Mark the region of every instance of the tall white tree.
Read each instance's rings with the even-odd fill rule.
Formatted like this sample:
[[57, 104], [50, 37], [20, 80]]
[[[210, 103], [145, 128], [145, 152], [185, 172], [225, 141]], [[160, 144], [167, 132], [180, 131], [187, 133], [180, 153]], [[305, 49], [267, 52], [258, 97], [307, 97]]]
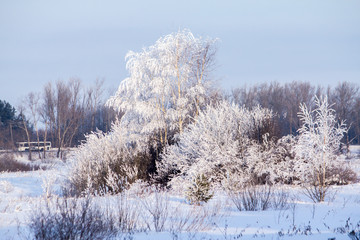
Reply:
[[191, 122], [192, 117], [196, 115], [204, 105], [210, 90], [210, 83], [208, 75], [212, 68], [214, 62], [215, 48], [215, 40], [209, 39], [197, 38], [188, 30], [185, 30], [167, 35], [157, 40], [155, 44], [137, 53], [133, 52], [129, 52], [126, 57], [127, 61], [126, 65], [129, 72], [129, 77], [122, 81], [115, 95], [107, 101], [107, 105], [111, 106], [119, 110], [125, 111], [122, 121], [127, 125], [131, 124], [131, 130], [135, 133], [143, 135], [156, 132], [162, 145], [165, 146], [168, 136], [168, 131], [182, 132], [185, 124]]
[[145, 161], [153, 161], [150, 155], [153, 146], [149, 147], [149, 143], [154, 145], [160, 142], [162, 147], [165, 147], [170, 136], [169, 131], [173, 134], [183, 132], [184, 126], [193, 121], [206, 105], [212, 88], [208, 76], [213, 66], [215, 50], [215, 40], [196, 38], [188, 29], [161, 37], [154, 45], [143, 49], [140, 53], [130, 52], [126, 55], [129, 77], [122, 81], [115, 95], [107, 101], [107, 105], [124, 113], [121, 119], [112, 126], [112, 130], [106, 134], [97, 132], [87, 136], [87, 143], [81, 146], [76, 152], [75, 157], [76, 161], [71, 174], [71, 182], [82, 190], [87, 187], [104, 191], [109, 188], [113, 192], [117, 191], [117, 183], [125, 177], [127, 181], [131, 182], [137, 178], [142, 167], [146, 165]]
[[314, 188], [312, 190], [308, 189], [308, 194], [312, 199], [320, 202], [324, 201], [328, 185], [326, 177], [326, 172], [334, 162], [340, 148], [341, 140], [347, 130], [344, 122], [339, 123], [336, 119], [335, 112], [331, 107], [326, 96], [320, 99], [316, 97], [315, 100], [316, 108], [313, 110], [309, 109], [305, 104], [301, 104], [299, 116], [302, 122], [302, 126], [298, 131], [300, 135], [296, 149], [296, 153], [302, 160], [306, 160], [300, 164], [308, 163], [308, 169], [313, 169], [313, 174], [311, 183]]

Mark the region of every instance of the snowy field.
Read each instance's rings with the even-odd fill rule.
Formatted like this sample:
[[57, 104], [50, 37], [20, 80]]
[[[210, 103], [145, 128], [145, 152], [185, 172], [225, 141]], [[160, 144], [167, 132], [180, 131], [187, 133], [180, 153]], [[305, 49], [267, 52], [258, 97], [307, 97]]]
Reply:
[[[271, 209], [264, 211], [239, 211], [228, 196], [220, 190], [215, 192], [214, 198], [209, 202], [201, 206], [192, 206], [187, 203], [182, 195], [172, 192], [157, 192], [149, 191], [141, 192], [139, 187], [131, 189], [123, 196], [95, 197], [93, 202], [102, 207], [106, 206], [110, 209], [119, 207], [119, 201], [126, 199], [126, 203], [122, 202], [122, 206], [130, 210], [138, 223], [134, 230], [124, 234], [119, 234], [118, 239], [274, 239], [345, 239], [352, 239], [347, 235], [352, 231], [360, 232], [360, 182], [345, 186], [334, 186], [327, 201], [323, 203], [314, 203], [303, 194], [303, 188], [292, 186], [286, 186], [280, 187], [289, 195], [289, 203], [285, 208], [278, 210]], [[0, 239], [33, 239], [28, 227], [29, 220], [40, 206], [47, 201], [52, 202], [59, 190], [59, 183], [63, 178], [66, 171], [66, 165], [59, 160], [48, 160], [46, 164], [48, 170], [41, 170], [26, 172], [0, 172]], [[360, 146], [352, 146], [350, 156], [341, 158], [344, 164], [349, 164], [360, 176]], [[151, 210], [157, 208], [164, 212], [156, 227], [151, 214]], [[23, 156], [19, 161], [26, 161]]]

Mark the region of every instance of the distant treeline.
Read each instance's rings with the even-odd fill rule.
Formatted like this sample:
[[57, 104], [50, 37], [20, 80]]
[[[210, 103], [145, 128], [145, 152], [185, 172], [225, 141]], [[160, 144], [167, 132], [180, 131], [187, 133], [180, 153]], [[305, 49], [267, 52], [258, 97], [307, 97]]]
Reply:
[[[85, 139], [85, 134], [98, 130], [106, 132], [110, 130], [112, 122], [121, 117], [121, 113], [117, 113], [105, 106], [105, 101], [109, 96], [104, 95], [103, 81], [97, 80], [93, 86], [88, 88], [83, 87], [79, 79], [71, 79], [67, 81], [59, 81], [54, 84], [50, 82], [44, 86], [42, 92], [36, 93], [30, 93], [22, 100], [22, 104], [16, 109], [4, 100], [0, 100], [0, 148], [7, 149], [15, 148], [18, 141], [51, 141], [53, 147], [57, 147], [59, 156], [63, 147], [71, 147], [79, 145], [81, 141]], [[307, 82], [294, 81], [294, 82], [282, 84], [277, 82], [266, 83], [253, 86], [235, 88], [228, 93], [224, 93], [221, 97], [217, 96], [215, 101], [228, 98], [231, 102], [251, 108], [258, 105], [274, 110], [275, 116], [271, 131], [273, 136], [281, 137], [290, 134], [296, 134], [301, 123], [298, 117], [299, 105], [304, 102], [308, 107], [313, 105], [315, 96], [327, 95], [332, 107], [336, 112], [339, 121], [345, 120], [349, 129], [344, 140], [346, 144], [360, 144], [360, 93], [358, 84], [343, 82], [333, 87], [315, 86]]]
[[61, 155], [61, 149], [65, 147], [72, 147], [80, 144], [81, 141], [85, 139], [85, 134], [94, 131], [100, 130], [106, 132], [110, 129], [113, 121], [120, 115], [112, 110], [104, 106], [104, 102], [110, 96], [105, 96], [103, 85], [103, 80], [97, 80], [93, 86], [85, 88], [79, 79], [71, 79], [67, 81], [58, 81], [54, 84], [50, 82], [46, 84], [41, 92], [36, 93], [32, 92], [22, 99], [21, 104], [16, 109], [5, 101], [0, 101], [0, 148], [7, 149], [11, 149], [16, 147], [16, 142], [23, 141], [51, 141], [52, 146], [58, 148], [58, 155]]
[[345, 120], [349, 130], [345, 137], [344, 141], [348, 144], [360, 144], [360, 93], [358, 84], [346, 82], [342, 82], [333, 87], [315, 86], [307, 82], [294, 81], [294, 82], [282, 84], [275, 82], [261, 84], [250, 87], [241, 87], [232, 90], [229, 96], [231, 101], [240, 105], [244, 105], [250, 108], [257, 105], [271, 109], [275, 112], [277, 116], [274, 120], [275, 135], [280, 137], [290, 134], [296, 135], [301, 123], [298, 117], [299, 105], [303, 103], [309, 106], [314, 106], [314, 97], [327, 95], [330, 103], [335, 111], [339, 122]]

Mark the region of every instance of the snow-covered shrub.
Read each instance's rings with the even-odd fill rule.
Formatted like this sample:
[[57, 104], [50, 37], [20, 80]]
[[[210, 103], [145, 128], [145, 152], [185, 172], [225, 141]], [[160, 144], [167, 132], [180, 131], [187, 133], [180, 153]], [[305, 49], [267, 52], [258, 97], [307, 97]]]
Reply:
[[227, 191], [228, 195], [239, 211], [261, 211], [266, 210], [270, 208], [283, 210], [289, 208], [289, 194], [285, 191], [281, 189], [274, 190], [274, 188], [269, 185], [248, 185], [238, 189], [233, 188]]
[[230, 191], [229, 194], [230, 198], [238, 209], [240, 211], [252, 211], [267, 210], [271, 205], [272, 190], [270, 186], [268, 185], [263, 185], [259, 186], [249, 185], [250, 186], [246, 186], [241, 189], [237, 191]]
[[116, 222], [116, 226], [118, 226], [119, 231], [123, 232], [124, 233], [130, 233], [136, 231], [139, 226], [140, 216], [140, 211], [137, 202], [133, 201], [131, 201], [129, 195], [127, 191], [123, 191], [123, 192], [118, 194], [116, 197], [117, 202], [116, 203], [117, 210], [114, 216]]
[[340, 162], [337, 164], [331, 165], [326, 171], [326, 178], [327, 178], [330, 185], [345, 185], [356, 182], [358, 181], [358, 177], [356, 173], [348, 166]]
[[151, 186], [146, 189], [145, 197], [141, 198], [141, 202], [146, 213], [142, 215], [144, 221], [146, 225], [149, 230], [153, 230], [157, 232], [163, 231], [165, 229], [165, 225], [168, 219], [169, 215], [169, 198], [166, 192], [163, 191], [159, 188], [155, 186]]
[[[250, 178], [247, 180], [253, 184], [272, 184], [281, 183], [290, 184], [296, 182], [299, 178], [298, 174], [303, 174], [295, 169], [295, 159], [294, 148], [297, 140], [291, 135], [285, 136], [278, 140], [269, 139], [266, 133], [262, 138], [263, 140], [261, 144], [253, 140], [248, 146], [244, 159], [246, 163], [246, 175]], [[232, 183], [240, 177], [232, 175]]]
[[138, 171], [134, 159], [136, 154], [133, 146], [127, 142], [128, 138], [121, 127], [119, 121], [113, 125], [112, 131], [106, 134], [101, 132], [95, 132], [86, 136], [86, 142], [76, 149], [73, 157], [72, 168], [69, 177], [69, 181], [72, 189], [79, 194], [86, 190], [92, 193], [102, 194], [108, 192], [118, 193], [122, 191], [126, 184], [131, 183], [137, 179]]
[[[179, 203], [179, 206], [174, 209], [174, 214], [169, 220], [170, 225], [170, 229], [169, 229], [172, 234], [175, 235], [179, 234], [184, 231], [191, 232], [195, 232], [199, 230], [198, 227], [202, 225], [203, 220], [203, 216], [200, 218], [198, 217], [200, 212], [199, 208], [195, 208], [198, 206], [191, 208], [185, 208], [181, 205]], [[172, 239], [176, 239], [178, 238], [174, 238]], [[197, 224], [200, 223], [199, 225]]]
[[313, 201], [318, 202], [324, 201], [327, 190], [328, 191], [330, 183], [329, 175], [327, 173], [331, 166], [335, 164], [336, 166], [336, 159], [340, 149], [342, 137], [347, 130], [343, 122], [339, 123], [336, 118], [335, 112], [328, 103], [327, 97], [320, 99], [316, 97], [315, 100], [316, 108], [313, 110], [309, 110], [306, 105], [300, 105], [300, 111], [299, 116], [302, 122], [302, 127], [298, 130], [299, 134], [298, 144], [296, 146], [296, 153], [298, 160], [299, 167], [305, 169], [304, 174], [305, 179], [303, 179], [306, 185], [306, 193]]
[[282, 188], [278, 189], [273, 189], [271, 197], [271, 208], [275, 210], [284, 210], [289, 208], [290, 206], [290, 197], [289, 192], [285, 190]]
[[[319, 187], [319, 182], [322, 183], [325, 178], [325, 183], [323, 187], [329, 188], [332, 185], [346, 185], [352, 183], [358, 182], [358, 177], [356, 173], [351, 169], [349, 165], [341, 161], [335, 160], [333, 162], [324, 167], [324, 171], [320, 175], [320, 179], [318, 170], [311, 168], [311, 166], [305, 162], [302, 168], [305, 174], [301, 176], [299, 175], [301, 180], [305, 187], [310, 189], [309, 190], [317, 188], [316, 192], [317, 191], [321, 191], [321, 187]], [[297, 159], [300, 163], [296, 165], [300, 165], [302, 160]], [[299, 169], [302, 166], [298, 166]]]
[[109, 211], [104, 211], [98, 206], [93, 203], [91, 197], [87, 197], [83, 199], [71, 198], [58, 198], [53, 202], [49, 201], [45, 201], [38, 207], [33, 210], [30, 216], [29, 227], [33, 239], [45, 240], [50, 239], [58, 240], [69, 239], [86, 239], [90, 240], [97, 239], [110, 239], [116, 236], [118, 232], [113, 214]]
[[168, 221], [169, 223], [169, 230], [173, 235], [178, 234], [182, 232], [190, 232], [194, 233], [206, 230], [212, 227], [214, 223], [219, 221], [223, 215], [221, 213], [222, 205], [219, 201], [219, 203], [213, 205], [209, 204], [200, 206], [198, 205], [185, 206], [185, 208], [181, 203], [170, 212], [170, 217]]
[[180, 234], [183, 232], [189, 232], [194, 233], [208, 229], [213, 226], [214, 222], [218, 221], [223, 216], [221, 212], [223, 205], [221, 201], [214, 202], [213, 204], [199, 205], [190, 205], [183, 201], [179, 201], [174, 202], [174, 199], [170, 198], [167, 191], [159, 187], [153, 185], [145, 188], [144, 193], [139, 197], [141, 217], [143, 222], [140, 226], [145, 226], [148, 230], [155, 231], [168, 231], [175, 235]]
[[288, 135], [281, 138], [277, 141], [276, 145], [273, 146], [274, 154], [275, 155], [273, 165], [270, 167], [273, 171], [273, 183], [294, 184], [299, 183], [300, 177], [303, 173], [296, 168], [295, 150], [295, 147], [297, 143], [297, 138], [292, 135]]
[[203, 175], [205, 174], [198, 174], [192, 181], [186, 192], [186, 197], [188, 201], [192, 204], [198, 205], [202, 203], [203, 202], [207, 202], [213, 197], [213, 193], [211, 192], [211, 188], [210, 183], [206, 176]]
[[38, 170], [40, 167], [38, 165], [34, 164], [21, 162], [16, 160], [13, 154], [5, 153], [7, 154], [1, 153], [0, 156], [0, 172], [10, 172], [23, 171], [27, 171]]
[[253, 141], [249, 145], [247, 149], [246, 155], [244, 156], [244, 160], [246, 163], [247, 168], [245, 170], [248, 180], [246, 181], [256, 185], [261, 184], [272, 183], [275, 176], [271, 171], [273, 171], [272, 165], [274, 164], [276, 156], [274, 152], [275, 143], [271, 141], [268, 141], [267, 137], [265, 134], [263, 143], [261, 144], [257, 142]]
[[247, 168], [247, 164], [244, 160], [248, 147], [251, 142], [250, 137], [253, 133], [262, 127], [263, 122], [272, 117], [272, 113], [270, 110], [258, 107], [251, 110], [231, 104], [225, 100], [213, 106], [208, 106], [206, 110], [200, 112], [194, 123], [190, 124], [178, 137], [178, 143], [167, 147], [161, 161], [157, 163], [157, 170], [162, 174], [175, 173], [175, 178], [171, 181], [175, 186], [177, 181], [183, 187], [183, 181], [191, 182], [193, 178], [200, 174], [204, 174], [211, 182], [219, 182], [225, 178], [228, 172], [242, 175], [242, 171]]

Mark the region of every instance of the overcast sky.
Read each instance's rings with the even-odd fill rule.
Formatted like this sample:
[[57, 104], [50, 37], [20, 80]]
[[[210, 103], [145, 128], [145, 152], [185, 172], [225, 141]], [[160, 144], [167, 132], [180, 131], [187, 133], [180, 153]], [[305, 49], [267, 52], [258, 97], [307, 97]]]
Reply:
[[66, 80], [72, 77], [80, 78], [85, 85], [90, 85], [98, 78], [105, 78], [105, 88], [117, 88], [121, 80], [127, 76], [124, 57], [129, 50], [140, 51], [143, 47], [152, 45], [159, 37], [188, 27], [196, 36], [219, 38], [217, 61], [218, 67], [214, 74], [222, 88], [229, 89], [240, 86], [273, 81], [290, 82], [294, 80], [307, 81], [315, 84], [334, 85], [341, 81], [360, 83], [360, 0], [354, 0], [282, 0], [238, 0], [228, 1], [196, 0], [176, 1], [166, 0], [98, 1], [90, 0], [54, 1], [0, 0], [0, 100], [6, 100], [16, 107], [20, 98], [32, 91], [41, 91], [45, 83], [61, 79]]

